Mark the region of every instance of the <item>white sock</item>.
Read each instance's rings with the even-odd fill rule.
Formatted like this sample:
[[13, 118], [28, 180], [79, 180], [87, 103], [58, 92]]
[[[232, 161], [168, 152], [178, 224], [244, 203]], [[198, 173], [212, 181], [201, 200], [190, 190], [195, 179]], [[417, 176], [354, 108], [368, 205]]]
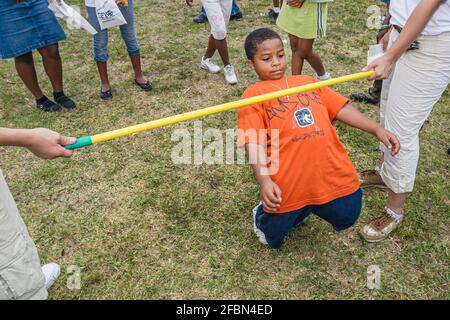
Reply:
[[275, 13], [279, 13], [281, 9], [279, 8], [281, 7], [273, 7], [274, 14]]
[[386, 207], [386, 211], [388, 215], [392, 218], [398, 223], [400, 223], [401, 222], [403, 218], [403, 214], [398, 214], [392, 210]]

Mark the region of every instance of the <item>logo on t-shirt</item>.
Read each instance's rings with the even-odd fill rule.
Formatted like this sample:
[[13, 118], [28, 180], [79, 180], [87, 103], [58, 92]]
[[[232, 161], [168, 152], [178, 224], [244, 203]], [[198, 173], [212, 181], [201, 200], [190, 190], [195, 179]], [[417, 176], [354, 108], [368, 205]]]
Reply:
[[305, 108], [303, 109], [297, 110], [294, 114], [294, 116], [296, 120], [298, 125], [303, 128], [308, 127], [314, 124], [314, 118], [309, 108]]

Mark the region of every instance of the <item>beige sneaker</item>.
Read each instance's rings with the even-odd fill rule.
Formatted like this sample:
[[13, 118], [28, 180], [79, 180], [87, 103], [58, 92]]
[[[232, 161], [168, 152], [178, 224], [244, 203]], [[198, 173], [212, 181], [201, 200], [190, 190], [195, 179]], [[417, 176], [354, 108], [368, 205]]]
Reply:
[[363, 171], [357, 174], [362, 188], [367, 187], [388, 188], [385, 184], [380, 175], [378, 167], [374, 168], [376, 169]]
[[372, 243], [381, 241], [386, 238], [389, 234], [399, 226], [403, 219], [403, 215], [399, 215], [386, 207], [383, 211], [382, 215], [374, 219], [363, 227], [360, 231], [361, 237], [367, 241]]

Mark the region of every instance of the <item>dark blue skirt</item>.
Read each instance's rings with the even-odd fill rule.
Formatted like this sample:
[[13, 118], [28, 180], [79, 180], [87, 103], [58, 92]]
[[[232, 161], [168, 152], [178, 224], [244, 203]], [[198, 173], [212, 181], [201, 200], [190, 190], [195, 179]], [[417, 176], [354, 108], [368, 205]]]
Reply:
[[0, 58], [5, 59], [17, 57], [27, 53], [33, 50], [57, 43], [65, 39], [65, 35], [55, 16], [48, 8], [48, 0], [27, 0], [18, 4], [15, 0], [0, 0]]

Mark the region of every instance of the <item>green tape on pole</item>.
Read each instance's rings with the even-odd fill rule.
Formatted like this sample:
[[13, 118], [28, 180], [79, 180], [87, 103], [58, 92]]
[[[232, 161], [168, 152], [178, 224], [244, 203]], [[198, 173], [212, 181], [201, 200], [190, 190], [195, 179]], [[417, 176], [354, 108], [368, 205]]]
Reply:
[[83, 137], [77, 138], [77, 142], [71, 145], [65, 146], [65, 149], [72, 150], [89, 146], [93, 145], [91, 136], [87, 136]]

